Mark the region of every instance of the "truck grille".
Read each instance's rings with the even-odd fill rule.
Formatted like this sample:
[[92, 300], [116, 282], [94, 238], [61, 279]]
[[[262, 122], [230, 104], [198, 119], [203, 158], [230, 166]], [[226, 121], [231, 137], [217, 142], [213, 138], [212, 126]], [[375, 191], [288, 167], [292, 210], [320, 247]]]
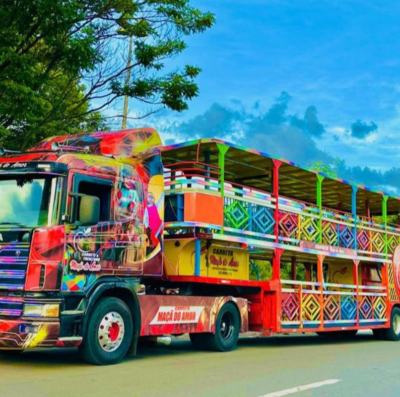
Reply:
[[20, 317], [22, 313], [23, 307], [23, 298], [16, 297], [12, 297], [0, 296], [0, 316], [11, 316]]
[[[29, 244], [16, 243], [1, 245], [0, 248], [0, 290], [17, 291], [24, 289], [29, 253]], [[1, 305], [0, 307], [0, 313], [1, 311]]]

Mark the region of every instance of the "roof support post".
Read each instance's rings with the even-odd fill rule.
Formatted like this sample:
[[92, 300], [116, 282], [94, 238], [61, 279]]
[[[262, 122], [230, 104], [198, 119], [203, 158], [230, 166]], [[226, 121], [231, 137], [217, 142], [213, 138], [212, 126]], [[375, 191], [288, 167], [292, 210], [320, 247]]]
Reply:
[[[220, 176], [219, 180], [220, 186], [220, 192], [221, 196], [223, 199], [223, 207], [224, 205], [224, 193], [225, 171], [225, 156], [228, 150], [229, 150], [229, 146], [220, 143], [216, 143], [218, 150], [219, 153], [218, 158], [218, 165], [220, 169]], [[220, 231], [222, 235], [224, 231], [224, 224], [222, 224]]]
[[322, 243], [322, 239], [323, 235], [322, 230], [322, 185], [324, 178], [325, 177], [317, 173], [317, 204], [319, 212], [318, 229], [319, 229], [318, 236], [318, 243]]
[[382, 197], [382, 220], [384, 224], [385, 231], [384, 232], [384, 241], [385, 243], [384, 252], [387, 259], [388, 253], [388, 247], [387, 228], [387, 206], [388, 196], [384, 195]]
[[360, 322], [360, 309], [359, 290], [359, 280], [358, 273], [359, 265], [360, 261], [355, 259], [353, 261], [353, 285], [355, 285], [356, 291], [356, 299], [357, 311], [356, 316], [357, 322], [357, 326], [359, 326]]
[[319, 283], [318, 287], [319, 301], [320, 308], [319, 317], [319, 323], [320, 323], [318, 328], [321, 330], [323, 329], [324, 319], [324, 281], [323, 268], [323, 264], [325, 257], [325, 255], [323, 255], [319, 254], [318, 256], [317, 254], [317, 282]]
[[194, 275], [196, 276], [200, 276], [201, 272], [201, 240], [198, 238], [196, 238], [195, 243], [195, 260]]
[[220, 179], [220, 192], [222, 197], [224, 197], [224, 192], [225, 172], [225, 156], [228, 150], [229, 150], [229, 146], [220, 143], [216, 143], [219, 152], [218, 161], [218, 165], [220, 169], [220, 176], [219, 181]]
[[[205, 174], [205, 180], [206, 184], [205, 186], [205, 190], [210, 190], [210, 186], [208, 184], [210, 181], [210, 167], [207, 165], [205, 168], [207, 172]], [[204, 156], [204, 161], [206, 164], [210, 164], [210, 151], [208, 150], [206, 150]]]
[[353, 229], [353, 238], [354, 236], [353, 244], [353, 248], [357, 250], [357, 200], [356, 202], [358, 187], [354, 186], [352, 186], [352, 196], [351, 201], [352, 215], [354, 224]]
[[369, 200], [369, 199], [365, 200], [365, 213], [366, 219], [367, 217], [369, 222], [371, 217], [370, 211]]
[[272, 275], [272, 280], [276, 286], [276, 294], [274, 294], [273, 305], [273, 309], [275, 309], [276, 317], [276, 325], [272, 328], [276, 331], [280, 331], [282, 327], [282, 298], [281, 277], [281, 273], [280, 269], [281, 261], [281, 257], [284, 251], [280, 248], [275, 248], [273, 255], [272, 266], [273, 264]]
[[275, 241], [277, 244], [279, 241], [279, 169], [282, 163], [281, 161], [273, 159], [273, 164], [273, 192], [273, 196], [275, 200], [274, 219], [275, 223], [274, 227]]

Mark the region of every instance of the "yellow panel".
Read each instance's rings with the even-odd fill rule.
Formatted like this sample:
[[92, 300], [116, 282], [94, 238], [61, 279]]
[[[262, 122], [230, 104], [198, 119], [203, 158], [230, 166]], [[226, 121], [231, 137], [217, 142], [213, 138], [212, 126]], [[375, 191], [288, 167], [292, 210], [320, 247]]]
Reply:
[[[205, 277], [210, 277], [243, 280], [249, 280], [249, 252], [238, 245], [225, 246], [220, 243], [216, 244], [209, 241], [203, 241], [201, 245], [200, 266], [200, 276]], [[195, 261], [195, 240], [185, 240], [173, 241], [167, 240], [165, 243], [165, 266], [167, 275], [194, 275]]]
[[240, 280], [249, 280], [249, 255], [248, 251], [241, 248], [233, 248], [232, 246], [226, 247], [220, 244], [213, 244], [208, 251], [207, 260], [208, 258], [208, 276], [211, 277], [224, 278]]
[[[353, 274], [353, 265], [350, 261], [348, 264], [332, 264], [334, 263], [329, 264], [328, 281], [326, 281], [330, 283], [341, 284], [353, 285], [354, 281]], [[359, 267], [359, 283], [361, 283], [361, 267]]]

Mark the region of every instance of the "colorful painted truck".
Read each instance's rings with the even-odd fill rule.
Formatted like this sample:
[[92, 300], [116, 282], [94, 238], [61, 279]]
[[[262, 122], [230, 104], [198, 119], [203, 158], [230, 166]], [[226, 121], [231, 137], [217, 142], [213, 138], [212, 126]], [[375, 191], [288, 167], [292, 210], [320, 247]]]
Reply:
[[114, 364], [128, 354], [134, 355], [140, 338], [188, 334], [195, 348], [228, 352], [235, 347], [240, 333], [252, 330], [262, 334], [315, 332], [324, 337], [353, 336], [359, 329], [372, 329], [376, 338], [398, 341], [400, 337], [400, 228], [397, 217], [400, 212], [400, 199], [315, 172], [261, 152], [214, 139], [200, 140], [164, 147], [156, 131], [144, 129], [63, 136], [46, 140], [22, 154], [3, 150], [0, 159], [0, 354], [14, 354], [34, 347], [77, 347], [86, 361], [96, 364]]

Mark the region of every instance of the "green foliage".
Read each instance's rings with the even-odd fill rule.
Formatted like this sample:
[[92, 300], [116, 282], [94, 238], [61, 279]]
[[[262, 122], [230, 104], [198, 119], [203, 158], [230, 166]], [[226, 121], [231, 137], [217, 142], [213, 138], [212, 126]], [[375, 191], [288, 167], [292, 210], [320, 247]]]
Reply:
[[335, 158], [333, 162], [334, 163], [328, 164], [326, 163], [321, 160], [315, 161], [314, 163], [310, 163], [309, 166], [310, 169], [316, 171], [323, 173], [332, 178], [338, 178], [338, 169], [342, 164], [342, 160], [338, 159], [340, 158]]
[[259, 277], [259, 281], [267, 281], [271, 279], [272, 277], [272, 266], [270, 262], [268, 261], [258, 260], [254, 260], [253, 262], [252, 260], [253, 266], [250, 266], [250, 279], [253, 280], [257, 280], [257, 274]]
[[[0, 144], [10, 147], [27, 147], [35, 141], [54, 134], [75, 133], [82, 130], [103, 129], [106, 123], [99, 112], [108, 107], [120, 97], [128, 95], [150, 107], [149, 113], [163, 105], [179, 112], [187, 108], [187, 102], [198, 94], [198, 88], [194, 81], [201, 69], [189, 65], [182, 69], [168, 70], [164, 62], [179, 55], [186, 47], [184, 36], [203, 32], [214, 24], [214, 15], [202, 12], [191, 6], [188, 0], [2, 0], [0, 10]], [[127, 43], [130, 39], [133, 43], [133, 56], [129, 67], [127, 63]], [[131, 78], [126, 85], [125, 79], [129, 68]]]
[[[272, 265], [270, 261], [255, 260], [251, 262], [253, 262], [253, 266], [250, 266], [250, 280], [257, 280], [257, 274], [260, 281], [269, 281], [272, 277]], [[281, 280], [291, 280], [291, 263], [281, 263]], [[303, 264], [298, 263], [296, 266], [296, 280], [301, 281], [305, 281], [306, 278], [305, 267]]]

